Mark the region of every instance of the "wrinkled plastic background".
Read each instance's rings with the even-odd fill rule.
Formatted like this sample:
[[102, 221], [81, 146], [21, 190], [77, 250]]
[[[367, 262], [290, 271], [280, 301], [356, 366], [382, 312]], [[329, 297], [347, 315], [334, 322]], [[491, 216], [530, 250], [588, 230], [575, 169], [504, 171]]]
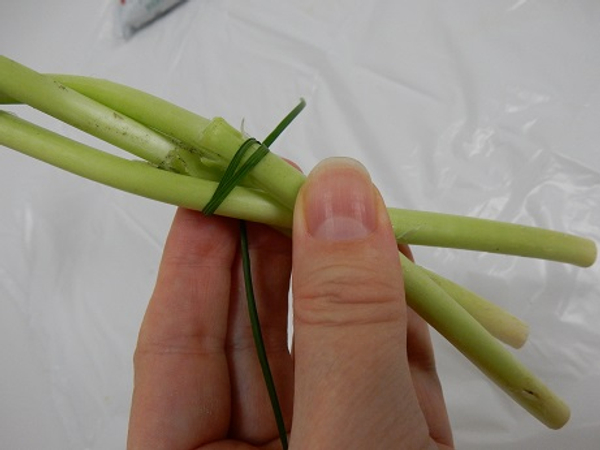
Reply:
[[[209, 117], [220, 115], [261, 139], [304, 96], [309, 106], [273, 148], [308, 171], [322, 158], [339, 154], [358, 158], [367, 166], [389, 205], [470, 215], [545, 227], [581, 234], [600, 242], [600, 4], [594, 0], [565, 2], [536, 0], [480, 1], [293, 0], [189, 1], [128, 40], [119, 39], [111, 0], [2, 0], [0, 11], [0, 52], [38, 70], [103, 77], [141, 88]], [[154, 283], [158, 262], [174, 208], [86, 181], [0, 147], [0, 447], [4, 449], [123, 449], [132, 387], [132, 357], [138, 328]], [[438, 362], [458, 449], [600, 449], [600, 263], [585, 269], [555, 263], [453, 250], [414, 248], [418, 261], [494, 300], [531, 324], [531, 340], [518, 352], [521, 359], [572, 406], [572, 421], [560, 431], [549, 431], [503, 395], [446, 342], [434, 335]], [[21, 116], [107, 150], [113, 149], [42, 115], [15, 107]]]

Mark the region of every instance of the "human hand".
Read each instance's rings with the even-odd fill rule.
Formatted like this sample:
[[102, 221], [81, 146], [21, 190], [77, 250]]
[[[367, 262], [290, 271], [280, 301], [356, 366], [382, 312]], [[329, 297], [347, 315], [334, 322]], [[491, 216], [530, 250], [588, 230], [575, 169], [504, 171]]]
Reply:
[[[254, 286], [266, 349], [290, 439], [290, 449], [362, 449], [366, 448], [405, 449], [452, 448], [452, 436], [436, 368], [427, 324], [406, 306], [400, 265], [394, 238], [383, 202], [363, 167], [347, 159], [332, 159], [320, 164], [308, 177], [296, 203], [292, 241], [264, 225], [248, 224]], [[278, 434], [254, 344], [246, 307], [238, 245], [238, 226], [234, 220], [178, 209], [166, 244], [157, 283], [143, 322], [134, 360], [135, 379], [128, 440], [128, 449], [165, 449], [169, 450], [279, 448]], [[293, 269], [294, 340], [292, 354], [288, 351], [288, 290]]]

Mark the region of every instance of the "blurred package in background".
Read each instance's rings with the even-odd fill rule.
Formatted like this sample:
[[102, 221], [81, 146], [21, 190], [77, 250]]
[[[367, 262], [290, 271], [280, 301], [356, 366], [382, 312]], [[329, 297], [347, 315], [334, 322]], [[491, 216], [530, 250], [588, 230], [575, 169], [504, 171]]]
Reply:
[[129, 38], [137, 31], [163, 16], [179, 5], [187, 0], [118, 0], [118, 18], [121, 35], [125, 38]]

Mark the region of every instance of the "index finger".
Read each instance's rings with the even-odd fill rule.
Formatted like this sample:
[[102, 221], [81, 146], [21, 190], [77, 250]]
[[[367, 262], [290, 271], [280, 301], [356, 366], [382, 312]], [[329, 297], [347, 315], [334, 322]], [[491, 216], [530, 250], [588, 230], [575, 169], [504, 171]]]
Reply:
[[235, 221], [216, 216], [208, 217], [194, 211], [179, 209], [176, 214], [165, 247], [156, 286], [143, 321], [134, 360], [135, 376], [128, 442], [128, 449], [191, 449], [226, 435], [229, 426], [230, 408], [230, 391], [227, 360], [225, 350], [231, 279], [231, 268], [236, 253], [238, 229]]

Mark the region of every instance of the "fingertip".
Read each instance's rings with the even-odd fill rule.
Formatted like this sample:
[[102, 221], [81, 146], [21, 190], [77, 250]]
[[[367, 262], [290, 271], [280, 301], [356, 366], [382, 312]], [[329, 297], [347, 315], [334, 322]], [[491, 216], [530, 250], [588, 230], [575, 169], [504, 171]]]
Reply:
[[237, 246], [237, 240], [238, 228], [234, 220], [218, 216], [206, 216], [201, 212], [180, 207], [176, 210], [172, 224], [167, 237], [161, 262], [161, 269], [171, 266], [192, 266], [200, 264], [204, 261], [217, 260], [223, 258], [231, 258], [232, 247]]

